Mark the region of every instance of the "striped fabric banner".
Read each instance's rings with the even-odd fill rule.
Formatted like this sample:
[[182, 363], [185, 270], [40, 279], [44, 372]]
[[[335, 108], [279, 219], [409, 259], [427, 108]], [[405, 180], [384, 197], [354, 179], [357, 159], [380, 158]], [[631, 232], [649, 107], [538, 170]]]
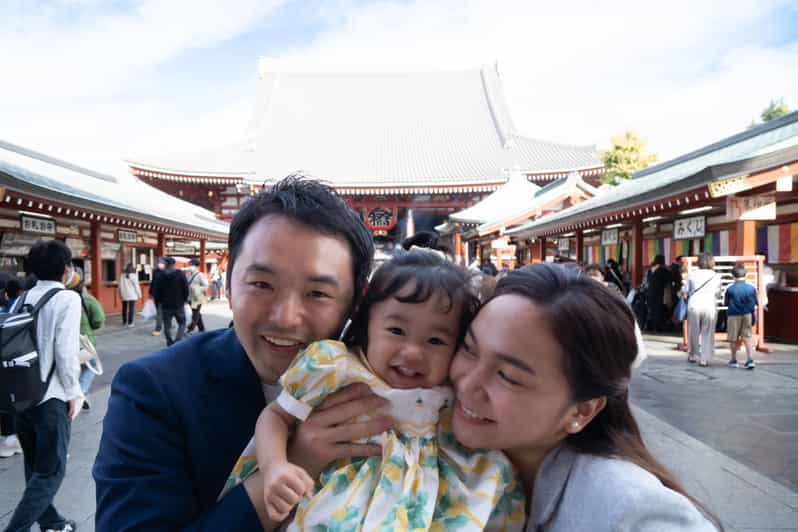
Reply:
[[787, 224], [764, 226], [758, 227], [756, 233], [756, 252], [766, 255], [768, 263], [794, 263], [798, 262], [798, 223]]

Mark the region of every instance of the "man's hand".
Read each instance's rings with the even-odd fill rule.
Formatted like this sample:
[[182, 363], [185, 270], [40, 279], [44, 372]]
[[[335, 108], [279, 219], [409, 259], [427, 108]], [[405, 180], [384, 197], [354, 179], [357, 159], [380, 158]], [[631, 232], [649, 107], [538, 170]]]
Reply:
[[80, 413], [84, 402], [84, 397], [79, 397], [68, 401], [68, 416], [70, 420], [74, 420]]
[[377, 445], [351, 443], [355, 441], [379, 434], [392, 427], [393, 421], [387, 416], [378, 417], [368, 421], [355, 421], [358, 417], [368, 414], [372, 415], [382, 407], [388, 404], [387, 400], [373, 394], [366, 384], [353, 384], [327, 397], [304, 422], [298, 424], [296, 432], [289, 442], [288, 459], [291, 463], [301, 466], [313, 478], [317, 478], [325, 466], [337, 459], [349, 457], [380, 456], [383, 450]]
[[304, 497], [312, 497], [314, 485], [313, 480], [303, 468], [287, 462], [269, 465], [263, 477], [264, 487], [264, 500], [268, 516], [272, 521], [279, 522], [287, 518], [293, 508]]

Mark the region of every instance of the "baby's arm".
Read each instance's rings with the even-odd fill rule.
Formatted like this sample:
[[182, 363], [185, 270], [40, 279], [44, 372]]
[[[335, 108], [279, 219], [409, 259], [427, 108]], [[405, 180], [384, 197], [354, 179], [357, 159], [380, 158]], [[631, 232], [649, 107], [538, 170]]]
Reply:
[[255, 443], [257, 462], [262, 472], [264, 484], [264, 499], [269, 518], [278, 522], [284, 520], [293, 508], [302, 498], [313, 494], [314, 481], [304, 469], [288, 462], [286, 452], [289, 432], [297, 420], [274, 402], [263, 410], [257, 422], [255, 434]]

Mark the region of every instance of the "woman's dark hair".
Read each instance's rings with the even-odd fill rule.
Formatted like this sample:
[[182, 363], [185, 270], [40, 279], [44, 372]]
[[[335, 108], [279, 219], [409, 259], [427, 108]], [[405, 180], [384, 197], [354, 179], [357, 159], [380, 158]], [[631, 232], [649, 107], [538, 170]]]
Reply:
[[[386, 262], [377, 269], [369, 283], [367, 290], [352, 319], [352, 323], [343, 339], [347, 345], [358, 347], [366, 351], [368, 343], [368, 324], [371, 310], [374, 305], [392, 297], [403, 303], [423, 303], [436, 296], [443, 296], [446, 300], [446, 313], [459, 306], [461, 314], [457, 341], [459, 345], [463, 338], [466, 330], [479, 308], [479, 301], [470, 289], [470, 275], [466, 270], [447, 260], [434, 251], [413, 250], [401, 253]], [[409, 285], [413, 287], [411, 292], [398, 296]]]
[[352, 260], [354, 287], [354, 300], [358, 298], [366, 284], [371, 267], [374, 251], [372, 236], [359, 215], [349, 207], [333, 188], [318, 181], [292, 175], [281, 180], [268, 187], [246, 201], [233, 219], [230, 227], [228, 241], [229, 256], [226, 281], [229, 286], [236, 259], [241, 251], [242, 244], [251, 227], [261, 219], [270, 215], [279, 215], [304, 225], [323, 234], [341, 238], [349, 244]]
[[135, 273], [135, 269], [132, 263], [128, 263], [125, 268], [124, 273], [127, 274], [131, 274]]
[[656, 264], [662, 266], [666, 265], [665, 264], [665, 259], [664, 255], [660, 254], [659, 254], [654, 257], [654, 258], [651, 264], [653, 265]]
[[67, 266], [71, 264], [72, 256], [70, 249], [61, 240], [53, 240], [43, 241], [39, 240], [31, 248], [27, 257], [27, 262], [31, 271], [39, 280], [48, 281], [61, 281]]
[[711, 253], [703, 252], [698, 255], [697, 262], [697, 267], [700, 269], [714, 269], [715, 263], [713, 255]]
[[563, 355], [563, 371], [570, 386], [573, 400], [579, 402], [606, 396], [606, 405], [583, 430], [566, 438], [564, 442], [578, 453], [621, 458], [636, 464], [656, 476], [663, 485], [687, 497], [722, 530], [720, 523], [703, 505], [687, 493], [671, 472], [656, 460], [645, 446], [628, 402], [628, 386], [631, 373], [631, 366], [637, 355], [637, 345], [634, 330], [634, 317], [627, 304], [593, 280], [555, 264], [540, 263], [526, 266], [521, 270], [510, 273], [498, 283], [494, 298], [510, 294], [526, 297], [540, 308]]

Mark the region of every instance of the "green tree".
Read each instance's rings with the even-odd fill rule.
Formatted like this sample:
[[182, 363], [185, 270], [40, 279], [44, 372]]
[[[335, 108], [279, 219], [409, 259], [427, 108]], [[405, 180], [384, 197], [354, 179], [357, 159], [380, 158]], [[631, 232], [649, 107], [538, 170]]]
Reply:
[[600, 154], [606, 169], [601, 182], [616, 185], [625, 180], [629, 180], [635, 172], [645, 168], [657, 160], [656, 155], [645, 152], [645, 144], [632, 130], [628, 129], [623, 134], [611, 138], [611, 148]]
[[[778, 118], [787, 114], [791, 111], [782, 98], [777, 99], [772, 99], [767, 107], [761, 112], [760, 117], [763, 123]], [[748, 129], [758, 126], [760, 123], [754, 120], [749, 124]]]
[[771, 100], [769, 105], [763, 110], [760, 116], [762, 121], [765, 122], [778, 118], [787, 114], [790, 112], [789, 108], [784, 101], [782, 97], [777, 100]]

